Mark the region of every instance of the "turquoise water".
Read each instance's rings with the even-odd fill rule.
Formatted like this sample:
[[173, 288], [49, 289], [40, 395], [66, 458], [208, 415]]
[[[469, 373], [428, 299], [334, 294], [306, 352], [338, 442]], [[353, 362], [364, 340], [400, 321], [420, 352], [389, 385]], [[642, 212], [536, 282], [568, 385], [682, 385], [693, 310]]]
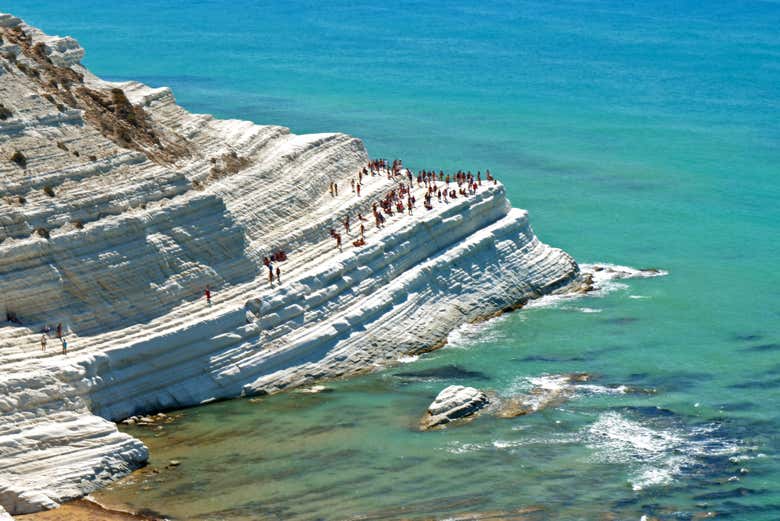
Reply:
[[[172, 86], [179, 102], [190, 110], [289, 126], [295, 132], [343, 131], [363, 138], [373, 157], [402, 157], [412, 168], [489, 168], [503, 180], [515, 205], [528, 209], [540, 239], [565, 249], [582, 262], [604, 262], [669, 270], [667, 277], [629, 281], [609, 294], [514, 313], [460, 338], [455, 345], [384, 373], [327, 385], [333, 392], [310, 395], [293, 393], [255, 401], [239, 400], [192, 409], [163, 431], [134, 429], [153, 449], [150, 470], [102, 495], [106, 500], [149, 508], [182, 519], [439, 519], [465, 512], [528, 511], [511, 519], [692, 519], [711, 511], [723, 519], [780, 520], [780, 326], [779, 252], [780, 138], [780, 5], [776, 2], [437, 2], [127, 2], [10, 0], [1, 6], [51, 33], [72, 34], [87, 48], [86, 65], [103, 77]], [[420, 433], [413, 427], [438, 390], [455, 382], [510, 394], [527, 390], [537, 378], [574, 371], [593, 374], [592, 387], [580, 387], [571, 399], [533, 415], [512, 419], [485, 418], [442, 432]], [[439, 377], [412, 377], [399, 374], [453, 366], [479, 374], [449, 369]], [[618, 385], [651, 392], [614, 392]]]

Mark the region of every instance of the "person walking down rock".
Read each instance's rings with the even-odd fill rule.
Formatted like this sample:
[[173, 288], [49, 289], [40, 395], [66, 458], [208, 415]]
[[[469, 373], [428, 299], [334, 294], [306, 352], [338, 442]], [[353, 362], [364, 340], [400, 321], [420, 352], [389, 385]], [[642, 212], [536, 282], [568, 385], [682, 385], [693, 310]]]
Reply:
[[46, 351], [47, 341], [47, 337], [45, 333], [41, 335], [40, 342], [42, 351], [44, 352]]
[[62, 347], [62, 354], [67, 354], [68, 344], [67, 345], [67, 340], [63, 337], [62, 339], [61, 337]]
[[207, 303], [210, 307], [211, 304], [211, 295], [210, 286], [206, 286], [204, 292]]
[[281, 284], [280, 275], [280, 269], [277, 265], [276, 270], [276, 280], [278, 284]]

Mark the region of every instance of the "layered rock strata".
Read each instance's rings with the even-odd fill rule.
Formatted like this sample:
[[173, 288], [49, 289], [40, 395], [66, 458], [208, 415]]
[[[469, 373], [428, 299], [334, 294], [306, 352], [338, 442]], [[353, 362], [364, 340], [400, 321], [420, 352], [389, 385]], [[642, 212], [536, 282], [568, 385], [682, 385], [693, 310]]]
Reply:
[[[423, 188], [414, 187], [418, 205], [413, 216], [393, 214], [381, 230], [366, 222], [365, 246], [355, 247], [358, 212], [371, 217], [371, 204], [403, 181], [382, 171], [364, 178], [360, 197], [349, 186], [369, 159], [361, 140], [342, 134], [294, 135], [286, 128], [188, 113], [177, 105], [170, 90], [132, 82], [106, 83], [79, 64], [84, 52], [73, 39], [48, 36], [11, 15], [0, 15], [0, 305], [8, 321], [0, 324], [0, 505], [13, 514], [45, 509], [84, 494], [144, 463], [148, 452], [142, 443], [119, 432], [113, 422], [134, 415], [243, 395], [273, 392], [325, 378], [352, 374], [395, 362], [401, 356], [440, 347], [454, 326], [511, 309], [537, 296], [580, 288], [582, 280], [577, 263], [564, 252], [541, 243], [533, 233], [525, 211], [511, 208], [500, 183], [483, 186], [474, 194], [422, 209]], [[269, 285], [262, 259], [280, 248], [290, 259], [279, 264], [282, 282]], [[50, 335], [46, 351], [40, 349], [40, 329], [61, 323], [70, 351], [62, 355], [60, 341]], [[353, 216], [353, 232], [345, 235], [343, 252], [336, 250], [327, 230], [340, 227], [346, 214]], [[214, 293], [210, 306], [201, 296], [208, 285]], [[338, 182], [340, 195], [331, 197], [328, 187]]]

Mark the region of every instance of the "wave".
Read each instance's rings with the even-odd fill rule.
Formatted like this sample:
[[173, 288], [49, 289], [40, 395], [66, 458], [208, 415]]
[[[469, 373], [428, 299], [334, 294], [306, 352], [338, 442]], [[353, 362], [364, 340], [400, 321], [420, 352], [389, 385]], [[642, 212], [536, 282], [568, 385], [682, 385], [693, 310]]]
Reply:
[[503, 394], [512, 395], [534, 391], [538, 394], [559, 394], [565, 392], [570, 393], [569, 400], [580, 396], [590, 394], [625, 394], [638, 391], [637, 389], [625, 385], [605, 386], [583, 382], [572, 378], [572, 374], [545, 374], [531, 377], [526, 376], [517, 378], [507, 389]]
[[[640, 269], [607, 263], [600, 263], [596, 264], [580, 264], [581, 272], [592, 277], [592, 290], [584, 294], [580, 293], [570, 293], [547, 295], [527, 303], [524, 309], [555, 308], [567, 309], [589, 313], [602, 311], [586, 307], [561, 308], [562, 305], [584, 296], [603, 297], [611, 293], [628, 289], [628, 285], [619, 281], [636, 278], [654, 278], [668, 275], [668, 271], [657, 269]], [[629, 298], [648, 298], [641, 296], [633, 295]]]
[[446, 340], [445, 348], [452, 348], [467, 349], [482, 344], [496, 341], [502, 339], [502, 333], [493, 326], [506, 319], [506, 315], [500, 315], [484, 322], [474, 323], [464, 323], [450, 332]]
[[[480, 443], [453, 441], [448, 443], [440, 449], [452, 454], [461, 454], [474, 453], [482, 451], [513, 451], [523, 447], [543, 445], [563, 445], [579, 443], [581, 439], [575, 434], [558, 433], [560, 434], [548, 435], [541, 437], [531, 437], [512, 440], [500, 439]], [[511, 429], [515, 431], [519, 429]]]
[[[547, 433], [543, 436], [533, 436], [529, 425], [515, 426], [511, 430], [521, 436], [516, 439], [499, 438], [483, 442], [451, 441], [440, 449], [452, 454], [463, 454], [484, 451], [516, 451], [521, 448], [536, 445], [583, 445], [591, 451], [590, 462], [597, 464], [609, 464], [626, 468], [628, 481], [632, 489], [638, 492], [649, 488], [670, 485], [682, 478], [694, 478], [710, 475], [712, 471], [725, 472], [746, 460], [762, 456], [754, 454], [757, 448], [745, 445], [742, 441], [730, 438], [724, 433], [720, 424], [714, 423], [692, 426], [685, 425], [680, 418], [667, 415], [661, 418], [633, 417], [632, 413], [612, 410], [600, 413], [593, 422], [573, 432]], [[575, 393], [623, 393], [631, 391], [623, 386], [614, 388], [591, 385], [573, 385], [559, 375], [526, 378], [517, 385], [548, 389], [554, 392]]]
[[[593, 283], [593, 290], [587, 293], [569, 293], [545, 295], [537, 299], [528, 302], [522, 309], [556, 308], [584, 313], [601, 313], [602, 309], [584, 306], [562, 306], [564, 304], [586, 296], [602, 297], [615, 291], [628, 289], [628, 285], [617, 281], [634, 278], [650, 278], [669, 275], [667, 271], [654, 269], [650, 270], [645, 270], [606, 263], [598, 264], [581, 264], [580, 268], [582, 272], [591, 276]], [[486, 321], [477, 323], [465, 323], [450, 332], [446, 340], [445, 348], [467, 349], [478, 345], [502, 339], [501, 333], [494, 326], [498, 322], [506, 319], [506, 315], [500, 315]], [[631, 295], [630, 298], [650, 298], [638, 295]], [[524, 316], [520, 313], [519, 320], [525, 320]]]
[[686, 429], [679, 426], [657, 426], [629, 418], [617, 412], [612, 411], [601, 414], [593, 424], [586, 428], [582, 434], [584, 443], [594, 451], [595, 462], [628, 465], [631, 469], [629, 479], [633, 490], [638, 491], [649, 487], [667, 485], [683, 474], [703, 464], [705, 458], [740, 454], [744, 449], [738, 441], [723, 438], [718, 434], [719, 426], [714, 424]]

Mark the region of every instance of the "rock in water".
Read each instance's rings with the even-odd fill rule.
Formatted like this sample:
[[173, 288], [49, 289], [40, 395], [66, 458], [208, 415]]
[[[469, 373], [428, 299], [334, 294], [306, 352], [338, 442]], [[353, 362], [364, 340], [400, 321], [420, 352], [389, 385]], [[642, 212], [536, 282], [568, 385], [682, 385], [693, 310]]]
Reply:
[[421, 429], [427, 430], [450, 423], [454, 420], [468, 417], [473, 415], [489, 403], [487, 395], [483, 392], [475, 388], [456, 385], [452, 385], [441, 391], [429, 407], [427, 412], [421, 421]]
[[586, 373], [573, 373], [565, 375], [552, 375], [536, 379], [536, 384], [528, 394], [511, 397], [503, 401], [498, 409], [497, 416], [504, 418], [511, 418], [537, 412], [544, 409], [558, 405], [571, 398], [575, 391], [574, 382], [588, 382], [591, 376]]

